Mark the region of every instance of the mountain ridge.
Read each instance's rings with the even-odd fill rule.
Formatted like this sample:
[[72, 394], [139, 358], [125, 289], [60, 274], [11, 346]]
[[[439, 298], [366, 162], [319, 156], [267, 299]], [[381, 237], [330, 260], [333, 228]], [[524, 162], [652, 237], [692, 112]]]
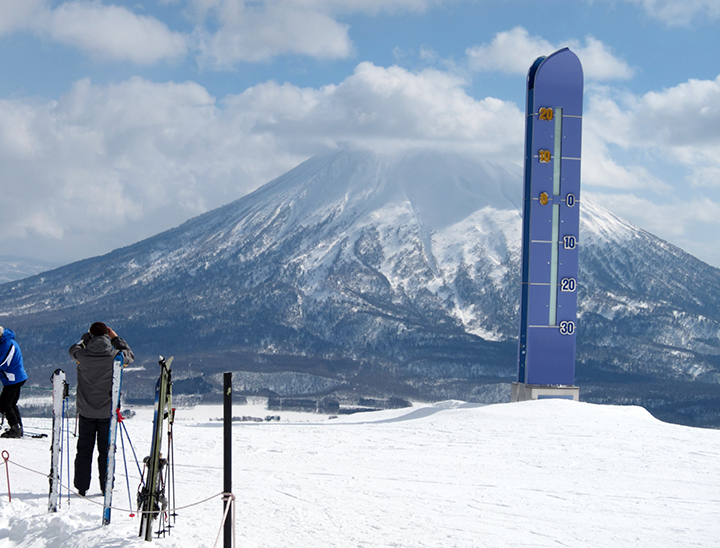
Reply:
[[[95, 318], [105, 318], [143, 354], [178, 352], [189, 363], [206, 363], [206, 370], [183, 369], [181, 375], [209, 376], [220, 366], [259, 372], [269, 360], [282, 370], [333, 376], [346, 389], [419, 398], [481, 399], [488, 383], [508, 382], [514, 378], [519, 297], [521, 169], [454, 153], [417, 150], [400, 154], [342, 150], [315, 157], [243, 198], [142, 242], [34, 277], [0, 286], [0, 302], [5, 320], [43, 334], [32, 350], [46, 362]], [[578, 382], [592, 398], [649, 397], [640, 392], [675, 383], [696, 383], [714, 406], [720, 367], [720, 272], [583, 198], [581, 202], [578, 362]], [[720, 421], [720, 409], [702, 420]], [[660, 398], [678, 414], [671, 396]]]
[[59, 267], [59, 263], [6, 255], [0, 255], [0, 284], [19, 280], [46, 271]]

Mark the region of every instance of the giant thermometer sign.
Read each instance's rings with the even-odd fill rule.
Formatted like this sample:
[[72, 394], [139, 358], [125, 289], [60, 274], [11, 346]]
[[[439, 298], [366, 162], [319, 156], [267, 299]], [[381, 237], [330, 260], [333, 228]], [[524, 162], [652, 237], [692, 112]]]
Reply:
[[528, 73], [527, 92], [523, 218], [521, 321], [520, 325], [517, 382], [529, 385], [573, 385], [575, 380], [575, 357], [577, 322], [577, 310], [581, 143], [583, 88], [583, 74], [580, 62], [574, 53], [566, 48], [535, 61]]

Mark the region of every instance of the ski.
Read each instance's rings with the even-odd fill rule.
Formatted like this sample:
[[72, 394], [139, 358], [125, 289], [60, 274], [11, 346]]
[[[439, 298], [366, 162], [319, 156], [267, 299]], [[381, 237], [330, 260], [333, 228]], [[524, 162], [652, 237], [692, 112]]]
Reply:
[[160, 457], [162, 442], [162, 430], [165, 417], [169, 417], [171, 412], [168, 408], [168, 399], [171, 392], [171, 371], [170, 366], [174, 357], [165, 359], [161, 356], [159, 360], [161, 371], [156, 385], [152, 441], [150, 455], [144, 459], [146, 464], [147, 474], [144, 484], [138, 494], [138, 504], [141, 518], [139, 536], [148, 541], [152, 541], [152, 523], [161, 510], [160, 506], [166, 507], [166, 500], [164, 494], [164, 483], [162, 479], [162, 468], [167, 464], [167, 460]]
[[52, 413], [53, 423], [51, 450], [52, 454], [51, 459], [51, 466], [49, 478], [49, 491], [48, 512], [52, 513], [57, 512], [61, 482], [61, 464], [63, 415], [63, 411], [68, 398], [68, 386], [65, 373], [62, 369], [56, 369], [51, 378], [52, 384]]
[[123, 364], [123, 356], [122, 352], [118, 352], [113, 362], [113, 372], [111, 401], [112, 399], [108, 444], [107, 471], [105, 488], [104, 492], [103, 525], [109, 525], [111, 514], [112, 492], [114, 481], [115, 460], [118, 417], [120, 410], [120, 403], [121, 387]]

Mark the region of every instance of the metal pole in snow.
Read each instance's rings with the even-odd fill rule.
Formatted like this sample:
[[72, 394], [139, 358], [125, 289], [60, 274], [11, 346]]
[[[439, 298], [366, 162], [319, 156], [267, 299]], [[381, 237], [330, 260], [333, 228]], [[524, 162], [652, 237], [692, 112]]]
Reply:
[[232, 544], [232, 523], [227, 512], [227, 508], [232, 502], [230, 495], [232, 488], [232, 373], [226, 372], [224, 375], [224, 386], [223, 390], [224, 398], [224, 428], [224, 480], [223, 491], [225, 495], [224, 499], [223, 512], [226, 517], [224, 524], [224, 548], [231, 548]]

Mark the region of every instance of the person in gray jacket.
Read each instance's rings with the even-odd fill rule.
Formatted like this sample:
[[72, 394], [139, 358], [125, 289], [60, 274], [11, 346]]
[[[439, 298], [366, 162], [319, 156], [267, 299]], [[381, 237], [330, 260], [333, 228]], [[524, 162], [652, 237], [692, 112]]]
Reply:
[[106, 482], [109, 428], [112, 409], [111, 395], [112, 389], [113, 362], [116, 355], [122, 352], [125, 367], [134, 360], [134, 354], [126, 342], [102, 322], [96, 322], [91, 325], [89, 332], [83, 334], [81, 340], [69, 349], [69, 354], [77, 363], [77, 391], [76, 404], [79, 417], [79, 434], [75, 462], [74, 485], [80, 495], [85, 496], [91, 482], [93, 448], [97, 443], [98, 453], [97, 463], [101, 490], [104, 494]]

